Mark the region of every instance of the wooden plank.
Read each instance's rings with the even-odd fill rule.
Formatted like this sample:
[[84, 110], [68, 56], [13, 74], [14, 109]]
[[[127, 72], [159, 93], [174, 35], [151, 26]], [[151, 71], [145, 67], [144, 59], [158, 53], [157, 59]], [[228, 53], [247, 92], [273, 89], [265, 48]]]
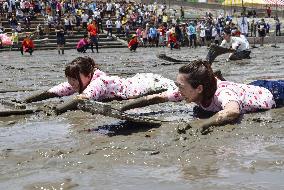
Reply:
[[6, 110], [0, 111], [0, 117], [6, 117], [14, 115], [22, 115], [31, 114], [37, 112], [37, 110], [29, 109], [25, 109], [23, 110]]
[[137, 116], [131, 115], [116, 109], [112, 108], [111, 105], [105, 103], [94, 101], [86, 100], [88, 101], [86, 101], [79, 103], [78, 108], [83, 111], [86, 111], [95, 114], [99, 114], [105, 116], [112, 117], [117, 119], [129, 121], [135, 123], [143, 124], [148, 125], [161, 125], [164, 121], [148, 117], [144, 116]]

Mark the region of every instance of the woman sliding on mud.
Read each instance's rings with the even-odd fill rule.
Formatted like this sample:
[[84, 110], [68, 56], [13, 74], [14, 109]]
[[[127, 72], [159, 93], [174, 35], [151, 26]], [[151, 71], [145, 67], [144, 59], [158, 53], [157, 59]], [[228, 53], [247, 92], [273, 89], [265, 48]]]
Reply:
[[65, 71], [65, 75], [69, 81], [58, 85], [44, 92], [30, 96], [23, 101], [29, 103], [55, 97], [68, 96], [78, 92], [79, 94], [73, 99], [57, 107], [55, 110], [58, 114], [70, 110], [76, 109], [78, 103], [85, 99], [90, 99], [98, 101], [120, 99], [128, 99], [137, 98], [141, 96], [156, 93], [167, 90], [165, 93], [171, 94], [177, 88], [174, 82], [159, 75], [150, 73], [141, 73], [129, 78], [121, 78], [117, 76], [109, 76], [98, 68], [93, 59], [88, 57], [78, 57], [66, 66]]
[[165, 102], [169, 100], [168, 97], [174, 97], [174, 100], [179, 100], [183, 99], [188, 103], [195, 103], [203, 109], [207, 111], [215, 112], [216, 114], [209, 118], [193, 121], [183, 130], [193, 127], [200, 128], [202, 132], [212, 126], [221, 125], [235, 120], [242, 114], [248, 112], [254, 112], [258, 110], [267, 110], [276, 107], [282, 106], [284, 102], [284, 80], [273, 81], [259, 80], [253, 82], [249, 84], [242, 84], [226, 81], [221, 81], [215, 77], [209, 63], [207, 61], [197, 60], [190, 63], [181, 67], [180, 67], [176, 83], [178, 87], [177, 91], [172, 91], [172, 95], [163, 93], [159, 95], [153, 95], [135, 100], [122, 108], [123, 111], [137, 107], [141, 107], [142, 105], [153, 104], [157, 102]]

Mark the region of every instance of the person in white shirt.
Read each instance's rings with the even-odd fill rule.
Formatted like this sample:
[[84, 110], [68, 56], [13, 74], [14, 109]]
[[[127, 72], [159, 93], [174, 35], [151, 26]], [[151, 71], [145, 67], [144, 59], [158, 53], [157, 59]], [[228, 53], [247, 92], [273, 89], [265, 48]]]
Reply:
[[87, 28], [87, 25], [89, 17], [88, 14], [84, 13], [81, 17], [82, 21], [82, 28], [85, 29]]
[[121, 34], [121, 30], [122, 24], [120, 20], [120, 18], [117, 18], [116, 22], [115, 20], [116, 31], [117, 29], [117, 34]]
[[112, 37], [112, 26], [113, 24], [111, 19], [110, 16], [106, 22], [107, 32], [107, 36], [111, 35], [109, 36]]
[[116, 3], [115, 6], [116, 9], [119, 9], [120, 8], [120, 4], [118, 3]]
[[200, 25], [200, 35], [199, 33], [200, 37], [199, 35], [200, 39], [200, 43], [203, 47], [205, 44], [205, 27], [203, 23]]
[[97, 8], [96, 8], [94, 12], [93, 13], [93, 19], [97, 19], [98, 16], [100, 16], [100, 13]]
[[221, 44], [220, 46], [226, 48], [230, 48], [234, 50], [235, 50], [235, 52], [230, 54], [229, 56], [229, 60], [234, 60], [249, 59], [251, 51], [249, 49], [248, 41], [245, 41], [243, 38], [234, 36], [231, 35], [231, 30], [229, 29], [224, 29], [223, 38], [224, 39]]
[[112, 13], [112, 3], [107, 3], [106, 6], [107, 16], [109, 16], [110, 17]]

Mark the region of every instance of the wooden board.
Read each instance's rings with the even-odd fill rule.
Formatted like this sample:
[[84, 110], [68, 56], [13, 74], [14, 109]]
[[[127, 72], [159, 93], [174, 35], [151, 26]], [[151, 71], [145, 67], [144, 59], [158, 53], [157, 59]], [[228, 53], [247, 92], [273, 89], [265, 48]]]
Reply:
[[100, 102], [88, 100], [79, 104], [78, 107], [80, 110], [89, 112], [94, 114], [98, 114], [106, 116], [111, 117], [122, 120], [125, 120], [131, 122], [143, 124], [148, 125], [161, 125], [164, 121], [144, 116], [139, 116], [131, 115], [113, 108], [108, 104]]

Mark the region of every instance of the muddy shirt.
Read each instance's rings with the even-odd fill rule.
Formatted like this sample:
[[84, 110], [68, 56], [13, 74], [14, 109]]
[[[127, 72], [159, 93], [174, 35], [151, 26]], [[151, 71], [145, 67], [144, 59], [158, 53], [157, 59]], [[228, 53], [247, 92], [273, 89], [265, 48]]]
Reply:
[[270, 109], [275, 106], [275, 102], [272, 93], [267, 89], [262, 87], [250, 85], [235, 83], [227, 81], [223, 81], [217, 80], [217, 89], [213, 98], [213, 100], [209, 106], [205, 108], [201, 106], [205, 110], [217, 112], [223, 110], [226, 104], [233, 101], [238, 103], [240, 108], [241, 113], [251, 112], [259, 110], [265, 110]]
[[[100, 100], [118, 98], [126, 99], [143, 95], [151, 91], [163, 88], [167, 89], [168, 94], [173, 94], [170, 92], [177, 90], [177, 88], [173, 81], [156, 74], [149, 73], [145, 73], [137, 74], [132, 77], [128, 78], [121, 78], [117, 76], [108, 76], [103, 72], [97, 69], [94, 73], [93, 77], [90, 83], [83, 92], [82, 94], [91, 99]], [[47, 91], [56, 94], [59, 96], [66, 96], [71, 95], [75, 93], [75, 91], [69, 83], [65, 82], [54, 87]]]
[[243, 39], [240, 37], [231, 37], [230, 41], [228, 42], [225, 40], [223, 40], [220, 46], [223, 47], [228, 48], [232, 47], [233, 49], [237, 49], [239, 51], [247, 50], [249, 48], [247, 42]]

